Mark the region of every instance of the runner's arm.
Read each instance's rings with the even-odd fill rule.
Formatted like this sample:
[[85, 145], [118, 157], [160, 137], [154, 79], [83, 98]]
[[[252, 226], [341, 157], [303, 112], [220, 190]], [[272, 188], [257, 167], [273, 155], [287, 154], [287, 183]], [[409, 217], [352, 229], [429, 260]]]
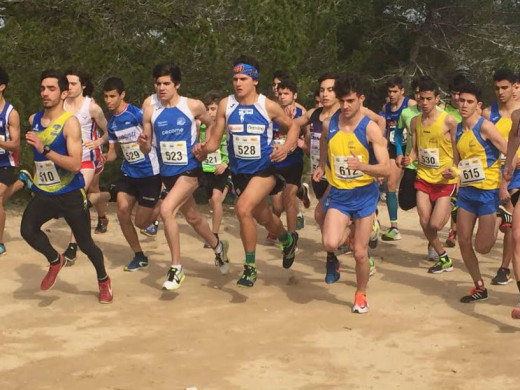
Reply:
[[371, 164], [368, 162], [360, 162], [356, 156], [349, 157], [347, 160], [348, 165], [351, 166], [352, 160], [359, 161], [359, 168], [352, 166], [353, 169], [358, 169], [365, 173], [375, 177], [388, 177], [390, 173], [390, 161], [388, 152], [386, 139], [382, 135], [379, 127], [375, 122], [371, 121], [367, 126], [366, 130], [367, 140], [372, 146], [377, 162], [376, 164]]
[[20, 120], [18, 112], [14, 108], [10, 114], [8, 120], [9, 139], [2, 141], [0, 139], [0, 146], [1, 148], [10, 152], [15, 152], [19, 151], [20, 147]]
[[141, 151], [145, 154], [150, 153], [152, 145], [153, 132], [151, 119], [153, 111], [153, 107], [151, 105], [144, 108], [143, 113], [143, 119], [142, 126], [143, 124], [143, 129], [142, 133], [138, 136], [138, 143]]

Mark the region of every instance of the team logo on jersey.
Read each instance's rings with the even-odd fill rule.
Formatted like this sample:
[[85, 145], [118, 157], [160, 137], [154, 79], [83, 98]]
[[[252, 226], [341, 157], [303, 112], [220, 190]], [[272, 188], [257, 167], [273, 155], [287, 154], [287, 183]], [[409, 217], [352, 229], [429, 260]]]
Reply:
[[186, 119], [184, 117], [180, 117], [176, 120], [178, 121], [176, 122], [178, 126], [182, 126], [186, 124]]
[[229, 124], [228, 127], [229, 132], [243, 132], [243, 125], [239, 124]]
[[265, 132], [265, 125], [249, 124], [247, 124], [247, 131], [248, 133], [257, 134], [261, 134]]
[[58, 124], [54, 124], [56, 125], [53, 125], [53, 130], [51, 131], [51, 135], [56, 136], [60, 133], [61, 127], [62, 126]]
[[244, 122], [245, 118], [245, 115], [253, 115], [254, 111], [253, 109], [245, 108], [241, 108], [238, 110], [241, 122]]

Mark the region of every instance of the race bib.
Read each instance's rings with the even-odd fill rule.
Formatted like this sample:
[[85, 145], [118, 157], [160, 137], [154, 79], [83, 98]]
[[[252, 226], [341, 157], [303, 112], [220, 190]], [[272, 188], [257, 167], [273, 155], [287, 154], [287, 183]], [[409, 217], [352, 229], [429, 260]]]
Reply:
[[[5, 141], [6, 139], [5, 135], [0, 135], [0, 139], [1, 141]], [[0, 148], [0, 154], [5, 154], [6, 152], [6, 150], [2, 148]]]
[[273, 144], [276, 145], [281, 145], [285, 144], [286, 140], [286, 137], [284, 136], [279, 136], [278, 138], [274, 138], [273, 140]]
[[[333, 156], [334, 162], [335, 176], [339, 179], [346, 180], [350, 180], [358, 178], [363, 176], [363, 172], [359, 170], [354, 170], [349, 168], [347, 161], [347, 156]], [[362, 156], [356, 156], [361, 162], [362, 160]]]
[[236, 157], [243, 159], [260, 159], [261, 157], [260, 136], [244, 135], [233, 135], [233, 141], [234, 153]]
[[310, 150], [311, 172], [312, 172], [317, 168], [319, 164], [320, 154], [320, 138], [321, 134], [317, 134], [311, 133]]
[[38, 186], [52, 186], [56, 185], [60, 183], [60, 178], [55, 165], [53, 162], [48, 160], [49, 161], [35, 161], [36, 172], [36, 176], [38, 180]]
[[206, 160], [203, 161], [203, 164], [212, 166], [216, 166], [221, 164], [221, 154], [219, 150], [215, 151], [217, 152], [209, 153], [207, 156]]
[[123, 155], [126, 161], [132, 164], [132, 163], [136, 163], [145, 160], [145, 156], [144, 155], [141, 151], [138, 144], [135, 142], [131, 142], [133, 143], [124, 143], [120, 144], [123, 152]]
[[478, 158], [474, 158], [472, 159], [464, 159], [459, 162], [458, 167], [460, 174], [460, 181], [462, 185], [467, 185], [481, 182], [485, 180], [485, 176], [481, 160]]
[[430, 168], [438, 168], [440, 167], [439, 158], [439, 149], [437, 148], [430, 148], [424, 149], [420, 148], [419, 151], [419, 162], [422, 166]]
[[389, 142], [394, 145], [395, 145], [395, 128], [393, 129], [388, 130], [390, 131], [389, 136]]
[[188, 165], [188, 157], [187, 150], [186, 141], [161, 141], [160, 144], [161, 155], [163, 163], [167, 165]]

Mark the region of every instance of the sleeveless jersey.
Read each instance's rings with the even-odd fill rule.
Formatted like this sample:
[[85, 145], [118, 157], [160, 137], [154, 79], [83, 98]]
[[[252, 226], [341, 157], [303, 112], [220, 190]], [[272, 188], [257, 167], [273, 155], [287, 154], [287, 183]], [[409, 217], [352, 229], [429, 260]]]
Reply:
[[[386, 122], [386, 137], [390, 144], [395, 144], [395, 131], [402, 111], [408, 106], [409, 98], [405, 97], [400, 107], [395, 111], [391, 111], [391, 103], [387, 103], [385, 106], [384, 115]], [[406, 139], [403, 139], [401, 143], [406, 144]]]
[[445, 111], [450, 115], [454, 117], [458, 123], [461, 123], [462, 119], [462, 118], [458, 109], [454, 108], [450, 103], [447, 103], [445, 106], [444, 111]]
[[[4, 107], [0, 113], [0, 140], [5, 141], [10, 140], [9, 127], [9, 117], [14, 108], [9, 102], [5, 101]], [[0, 148], [0, 167], [17, 166], [18, 164], [18, 152], [11, 152]]]
[[[303, 165], [303, 150], [297, 146], [294, 151], [288, 154], [286, 158], [282, 161], [278, 162], [274, 162], [273, 165], [276, 168], [282, 168], [293, 165], [298, 163]], [[273, 122], [273, 145], [280, 145], [285, 143], [286, 139], [286, 135], [279, 132], [279, 126], [277, 122]], [[301, 108], [297, 107], [296, 108], [295, 114], [292, 119], [294, 119], [302, 116], [303, 112]]]
[[[35, 191], [47, 194], [52, 196], [67, 193], [84, 187], [84, 180], [83, 176], [80, 172], [76, 173], [71, 172], [60, 167], [43, 155], [39, 153], [33, 148], [34, 161], [35, 165], [35, 173], [33, 177]], [[67, 111], [51, 123], [45, 128], [41, 123], [41, 119], [43, 115], [44, 111], [37, 112], [33, 119], [32, 129], [42, 141], [44, 145], [49, 145], [54, 152], [64, 155], [68, 155], [66, 140], [63, 134], [63, 128], [65, 123], [73, 114]]]
[[[229, 163], [229, 159], [227, 149], [227, 138], [224, 132], [222, 139], [219, 149], [212, 153], [208, 153], [206, 159], [202, 163], [203, 172], [214, 173], [217, 166], [223, 163]], [[200, 130], [200, 139], [202, 143], [206, 138], [206, 125], [201, 123]]]
[[159, 174], [159, 163], [156, 150], [153, 145], [149, 154], [142, 153], [137, 142], [139, 136], [142, 132], [142, 111], [138, 108], [128, 103], [124, 110], [120, 113], [111, 117], [108, 122], [107, 129], [110, 143], [119, 143], [123, 154], [124, 159], [120, 170], [127, 176], [134, 178], [141, 178], [153, 176]]
[[266, 97], [260, 93], [256, 102], [251, 105], [247, 105], [239, 104], [234, 95], [230, 95], [227, 100], [226, 115], [228, 149], [231, 171], [235, 174], [253, 174], [271, 167], [270, 155], [273, 150], [271, 144], [273, 137], [273, 125], [266, 108]]
[[78, 111], [74, 114], [80, 123], [83, 146], [82, 161], [96, 161], [100, 160], [101, 154], [99, 148], [91, 150], [85, 146], [85, 142], [91, 140], [95, 140], [99, 138], [97, 126], [96, 122], [91, 118], [89, 109], [92, 99], [86, 96], [82, 105]]
[[457, 183], [458, 178], [450, 179], [444, 179], [441, 174], [444, 170], [453, 166], [453, 152], [451, 140], [444, 135], [444, 122], [447, 114], [444, 110], [431, 126], [426, 126], [421, 122], [422, 114], [419, 114], [416, 124], [418, 159], [417, 177], [429, 183], [436, 184], [452, 184]]
[[160, 165], [160, 172], [161, 176], [176, 176], [186, 171], [192, 170], [201, 166], [199, 162], [192, 153], [192, 148], [198, 143], [197, 136], [197, 129], [194, 117], [188, 105], [188, 98], [181, 96], [178, 103], [175, 107], [163, 107], [159, 101], [154, 107], [152, 118], [152, 124], [154, 136], [153, 140], [153, 144], [157, 149]]
[[[508, 118], [502, 117], [499, 111], [498, 105], [496, 102], [491, 104], [490, 109], [490, 120], [496, 127], [500, 133], [505, 139], [507, 142], [509, 135], [509, 133], [512, 127], [512, 119]], [[501, 165], [505, 163], [505, 154], [500, 154]], [[520, 158], [520, 151], [519, 156]]]
[[489, 140], [485, 141], [480, 134], [480, 128], [484, 120], [482, 116], [471, 130], [463, 130], [462, 123], [458, 123], [456, 137], [456, 144], [461, 160], [459, 163], [460, 181], [460, 186], [472, 186], [476, 188], [485, 190], [498, 189], [500, 180], [500, 168], [499, 151]]
[[338, 112], [331, 117], [329, 125], [329, 131], [327, 139], [328, 149], [328, 159], [326, 167], [326, 178], [330, 185], [339, 189], [352, 189], [365, 186], [371, 184], [375, 178], [358, 170], [349, 169], [346, 159], [354, 154], [361, 162], [373, 164], [375, 160], [372, 148], [369, 144], [366, 137], [366, 128], [371, 119], [365, 116], [358, 124], [353, 132], [344, 132], [339, 130], [339, 123], [340, 113]]

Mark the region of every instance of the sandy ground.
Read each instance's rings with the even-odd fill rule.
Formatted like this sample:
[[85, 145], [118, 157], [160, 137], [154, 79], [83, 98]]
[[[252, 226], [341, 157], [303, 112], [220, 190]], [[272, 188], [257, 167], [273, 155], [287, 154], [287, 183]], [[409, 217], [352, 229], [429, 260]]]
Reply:
[[[426, 242], [422, 235], [415, 210], [400, 213], [403, 239], [395, 243], [380, 242], [375, 252], [377, 274], [371, 278], [368, 294], [371, 310], [368, 315], [353, 315], [350, 310], [355, 290], [352, 256], [341, 255], [341, 280], [332, 286], [324, 283], [324, 256], [320, 246], [320, 234], [312, 218], [312, 209], [305, 210], [306, 226], [300, 233], [299, 250], [295, 264], [289, 271], [281, 268], [281, 255], [276, 247], [264, 245], [265, 231], [259, 231], [260, 243], [257, 250], [258, 280], [253, 289], [241, 289], [234, 285], [240, 273], [243, 254], [233, 210], [227, 205], [222, 237], [231, 241], [230, 256], [234, 265], [229, 276], [222, 276], [214, 266], [212, 250], [202, 249], [202, 243], [183, 221], [181, 229], [186, 280], [178, 292], [164, 292], [160, 289], [168, 267], [169, 255], [162, 227], [157, 238], [143, 238], [143, 246], [151, 261], [149, 269], [133, 273], [124, 272], [123, 267], [133, 256], [121, 233], [111, 203], [109, 232], [94, 238], [104, 252], [108, 271], [113, 281], [115, 299], [113, 305], [99, 305], [94, 269], [84, 254], [80, 254], [76, 265], [61, 272], [54, 288], [46, 293], [38, 289], [47, 268], [46, 261], [23, 241], [19, 234], [21, 210], [9, 210], [6, 232], [7, 254], [1, 258], [0, 311], [0, 389], [11, 389], [209, 389], [519, 389], [519, 323], [509, 317], [511, 309], [519, 300], [516, 284], [489, 286], [490, 300], [476, 304], [463, 304], [458, 301], [473, 285], [463, 266], [458, 248], [448, 249], [456, 264], [454, 272], [437, 275], [427, 275]], [[488, 283], [499, 265], [502, 243], [501, 237], [490, 255], [480, 257], [484, 278]], [[44, 227], [57, 247], [64, 249], [68, 241], [64, 220], [54, 220]], [[385, 206], [380, 204], [382, 227], [389, 226]]]

